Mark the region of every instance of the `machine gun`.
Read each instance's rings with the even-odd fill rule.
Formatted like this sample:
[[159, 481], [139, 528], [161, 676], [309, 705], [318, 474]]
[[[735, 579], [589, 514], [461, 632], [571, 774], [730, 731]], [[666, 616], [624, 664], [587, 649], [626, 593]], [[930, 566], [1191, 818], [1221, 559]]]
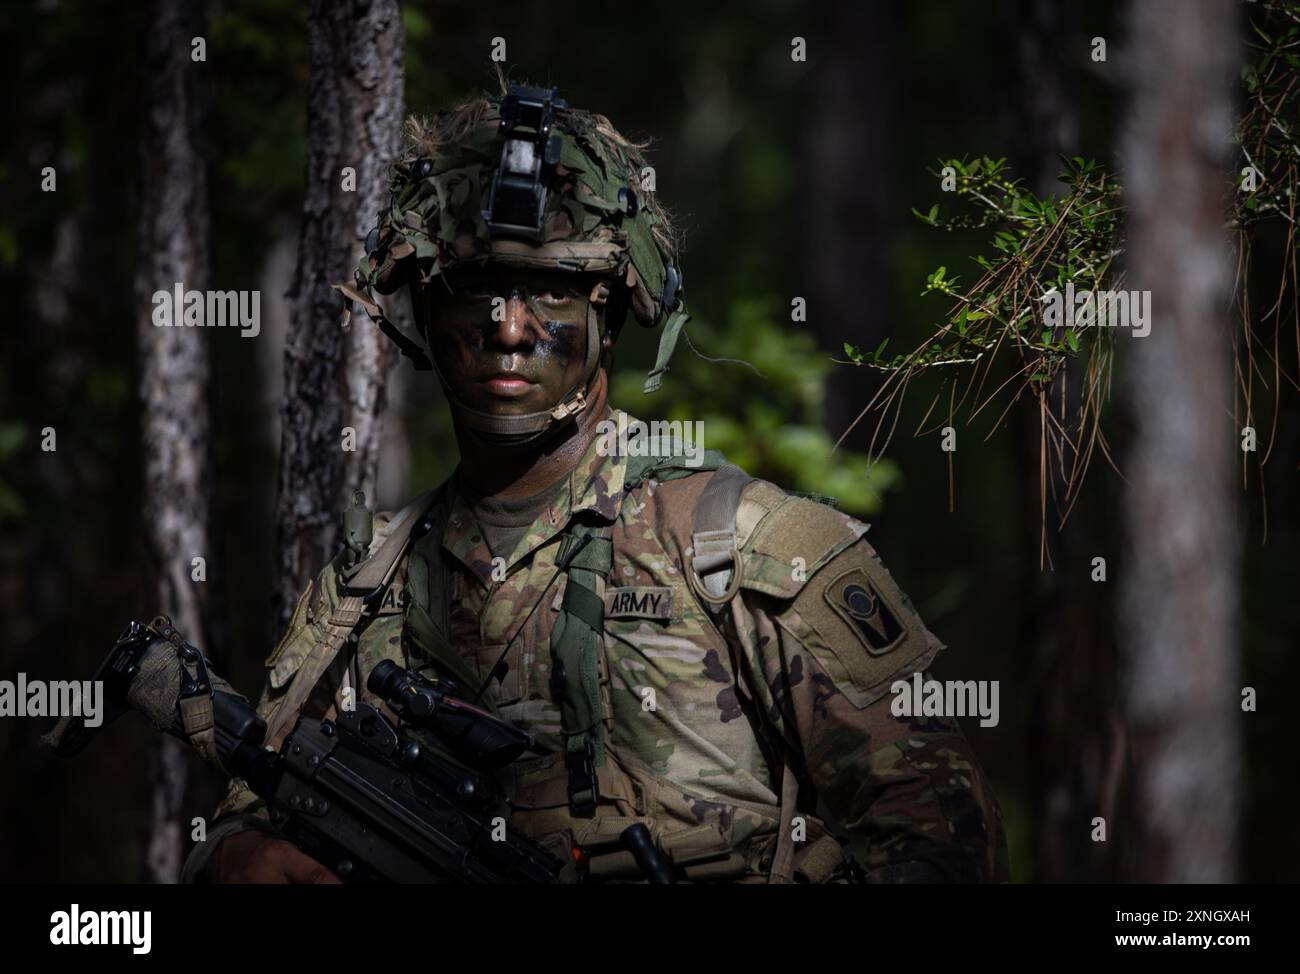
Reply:
[[[373, 668], [366, 685], [400, 720], [396, 725], [374, 706], [360, 702], [329, 721], [300, 717], [277, 751], [261, 746], [267, 726], [247, 700], [211, 670], [201, 651], [186, 642], [165, 615], [146, 625], [131, 621], [94, 677], [104, 683], [105, 726], [130, 709], [148, 715], [155, 729], [180, 737], [227, 774], [243, 778], [268, 804], [272, 823], [279, 833], [347, 882], [464, 883], [544, 883], [556, 881], [565, 863], [508, 825], [509, 808], [493, 776], [533, 745], [531, 736], [460, 698], [454, 684], [429, 680], [388, 660]], [[64, 717], [45, 739], [57, 755], [78, 754], [97, 733], [80, 718]]]

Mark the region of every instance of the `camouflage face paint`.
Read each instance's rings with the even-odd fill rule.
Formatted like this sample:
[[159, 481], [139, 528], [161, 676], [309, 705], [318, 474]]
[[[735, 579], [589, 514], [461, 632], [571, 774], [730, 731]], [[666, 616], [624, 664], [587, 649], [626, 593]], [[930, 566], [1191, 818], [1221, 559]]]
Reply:
[[587, 324], [588, 296], [592, 281], [585, 275], [524, 271], [496, 268], [459, 282], [433, 285], [422, 304], [431, 347], [440, 370], [456, 396], [470, 408], [503, 416], [525, 414], [554, 407], [582, 380], [588, 340]]

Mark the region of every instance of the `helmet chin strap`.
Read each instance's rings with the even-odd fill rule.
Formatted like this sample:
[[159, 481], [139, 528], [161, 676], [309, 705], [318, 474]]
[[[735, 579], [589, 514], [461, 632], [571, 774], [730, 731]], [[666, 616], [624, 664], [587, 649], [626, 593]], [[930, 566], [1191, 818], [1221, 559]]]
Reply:
[[498, 415], [474, 409], [459, 400], [440, 369], [431, 349], [429, 356], [454, 415], [475, 435], [486, 442], [504, 445], [523, 445], [537, 441], [550, 432], [561, 427], [586, 408], [590, 391], [598, 372], [600, 355], [600, 333], [597, 308], [605, 304], [609, 288], [599, 281], [590, 295], [587, 312], [587, 347], [582, 376], [557, 405], [549, 409], [520, 415]]

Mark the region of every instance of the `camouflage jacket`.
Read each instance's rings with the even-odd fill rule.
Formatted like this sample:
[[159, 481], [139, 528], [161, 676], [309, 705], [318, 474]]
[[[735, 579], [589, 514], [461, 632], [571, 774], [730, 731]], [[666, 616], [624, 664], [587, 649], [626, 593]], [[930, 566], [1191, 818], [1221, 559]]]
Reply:
[[[364, 689], [367, 672], [386, 658], [416, 670], [438, 669], [421, 638], [421, 619], [433, 600], [420, 567], [423, 546], [442, 543], [450, 565], [450, 635], [463, 674], [482, 678], [513, 639], [504, 675], [490, 683], [487, 698], [498, 714], [535, 735], [543, 755], [516, 761], [518, 810], [513, 823], [536, 838], [564, 831], [597, 854], [633, 821], [646, 822], [661, 849], [692, 878], [758, 882], [768, 874], [775, 853], [786, 762], [798, 784], [797, 878], [827, 878], [1006, 880], [1006, 842], [996, 799], [960, 729], [949, 718], [898, 718], [891, 713], [891, 682], [925, 669], [943, 646], [926, 628], [865, 539], [866, 525], [824, 504], [791, 495], [760, 479], [746, 485], [736, 516], [742, 587], [720, 614], [710, 613], [687, 583], [695, 504], [714, 473], [706, 471], [625, 491], [626, 457], [601, 455], [597, 438], [494, 578], [493, 557], [465, 499], [454, 495], [444, 537], [423, 536], [413, 544], [373, 618], [361, 624], [351, 680]], [[599, 774], [601, 800], [595, 816], [571, 816], [566, 800], [559, 708], [552, 699], [549, 643], [567, 576], [553, 579], [559, 537], [572, 517], [586, 510], [612, 526], [613, 564], [604, 588], [605, 634], [601, 674], [608, 759]], [[328, 565], [300, 598], [289, 629], [266, 663], [268, 678], [259, 711], [269, 718], [339, 600], [337, 571]], [[260, 800], [236, 779], [218, 813], [259, 812]], [[391, 518], [379, 515], [371, 551], [384, 541]], [[874, 599], [874, 616], [865, 620], [853, 597]], [[544, 601], [515, 640], [516, 632], [540, 598]]]

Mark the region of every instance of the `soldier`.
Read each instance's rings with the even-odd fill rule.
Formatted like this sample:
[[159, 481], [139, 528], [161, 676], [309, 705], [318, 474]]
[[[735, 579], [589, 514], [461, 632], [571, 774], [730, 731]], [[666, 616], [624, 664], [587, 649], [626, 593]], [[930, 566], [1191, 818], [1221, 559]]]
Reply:
[[[686, 316], [671, 224], [652, 193], [640, 190], [643, 154], [599, 115], [571, 109], [553, 91], [512, 86], [500, 100], [479, 100], [409, 128], [409, 153], [393, 171], [391, 204], [370, 236], [355, 287], [343, 286], [419, 366], [434, 368], [452, 409], [462, 462], [449, 480], [396, 515], [376, 517], [373, 539], [361, 528], [301, 596], [286, 635], [269, 658], [260, 712], [268, 721], [268, 742], [278, 744], [300, 713], [324, 716], [367, 695], [366, 674], [384, 658], [480, 693], [486, 706], [535, 736], [539, 750], [514, 764], [513, 823], [536, 839], [552, 839], [592, 879], [636, 878], [635, 863], [617, 842], [630, 823], [644, 823], [678, 876], [693, 881], [994, 881], [1007, 879], [1005, 840], [997, 802], [962, 733], [950, 718], [899, 718], [891, 714], [891, 682], [925, 669], [941, 649], [864, 538], [868, 526], [832, 508], [751, 478], [716, 454], [626, 447], [610, 430], [647, 434], [607, 401], [610, 350], [626, 318], [665, 329], [647, 390], [657, 387]], [[221, 881], [330, 882], [334, 875], [267, 830], [261, 802], [236, 779], [208, 837], [187, 863], [186, 876]], [[409, 288], [421, 341], [394, 328], [373, 298]]]

